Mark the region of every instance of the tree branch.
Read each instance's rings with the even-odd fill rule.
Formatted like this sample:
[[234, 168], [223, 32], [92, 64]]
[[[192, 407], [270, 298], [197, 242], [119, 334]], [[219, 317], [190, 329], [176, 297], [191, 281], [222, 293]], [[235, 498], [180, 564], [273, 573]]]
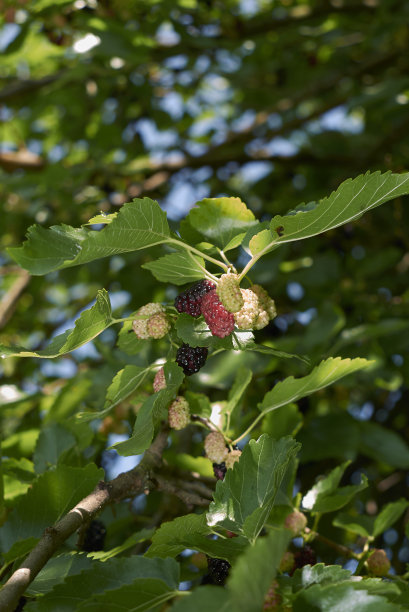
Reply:
[[138, 466], [128, 472], [122, 473], [112, 481], [106, 483], [102, 481], [98, 484], [94, 491], [81, 501], [66, 515], [54, 525], [46, 529], [38, 543], [18, 569], [12, 575], [0, 592], [0, 612], [13, 612], [20, 598], [30, 584], [52, 556], [69, 536], [81, 527], [84, 522], [88, 522], [107, 505], [146, 492], [155, 487], [152, 477], [152, 471], [162, 465], [162, 455], [167, 443], [167, 431], [161, 431], [158, 435]]
[[0, 302], [0, 329], [4, 327], [12, 315], [16, 306], [18, 299], [30, 280], [30, 274], [26, 270], [18, 269], [18, 276], [10, 288], [6, 293]]

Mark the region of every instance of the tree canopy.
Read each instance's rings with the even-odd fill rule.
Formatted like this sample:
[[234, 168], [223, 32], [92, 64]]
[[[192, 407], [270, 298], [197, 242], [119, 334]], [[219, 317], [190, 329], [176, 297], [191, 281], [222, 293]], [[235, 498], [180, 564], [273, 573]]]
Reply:
[[[5, 584], [27, 557], [38, 578], [1, 600], [12, 612], [18, 603], [28, 610], [63, 610], [174, 609], [260, 610], [270, 588], [279, 594], [281, 609], [312, 610], [350, 609], [360, 592], [359, 611], [404, 609], [407, 605], [409, 421], [407, 410], [409, 370], [409, 211], [409, 76], [409, 4], [400, 0], [163, 0], [21, 0], [4, 5], [0, 19], [1, 220], [0, 245], [0, 417], [1, 428], [0, 521], [1, 581]], [[233, 273], [259, 310], [248, 329], [239, 327], [235, 312], [225, 315], [235, 330], [222, 338], [205, 311], [197, 318], [174, 307], [176, 296], [204, 278], [219, 288], [226, 273]], [[242, 450], [238, 464], [222, 474], [203, 446], [209, 431], [222, 432], [231, 461]], [[190, 426], [169, 431], [168, 407], [182, 396], [190, 406]], [[198, 350], [207, 363], [192, 375], [180, 366], [177, 350], [186, 345]], [[386, 551], [392, 568], [386, 581], [375, 578], [368, 559], [374, 548]], [[229, 575], [224, 590], [207, 578], [214, 561]], [[250, 296], [252, 284], [261, 285], [275, 301], [276, 314], [267, 298]], [[301, 509], [309, 523], [292, 532], [289, 522]], [[290, 552], [298, 569], [280, 566]], [[39, 546], [50, 561], [37, 566]], [[163, 365], [163, 388], [153, 377]], [[150, 302], [157, 311], [137, 311]]]

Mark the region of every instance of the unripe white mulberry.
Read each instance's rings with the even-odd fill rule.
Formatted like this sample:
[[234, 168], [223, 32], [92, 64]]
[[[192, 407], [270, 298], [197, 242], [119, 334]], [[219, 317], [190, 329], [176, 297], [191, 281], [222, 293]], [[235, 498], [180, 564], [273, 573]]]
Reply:
[[157, 339], [164, 337], [169, 331], [171, 326], [168, 318], [164, 312], [160, 312], [151, 316], [147, 321], [147, 332], [150, 338]]
[[243, 452], [237, 449], [238, 450], [233, 450], [227, 454], [224, 460], [227, 469], [229, 469], [233, 467], [236, 462], [238, 462], [239, 459], [242, 453]]
[[162, 367], [156, 372], [153, 383], [153, 388], [155, 393], [166, 388], [166, 381], [164, 372], [164, 368]]
[[253, 329], [253, 327], [256, 322], [259, 315], [259, 303], [258, 296], [250, 289], [241, 289], [241, 293], [243, 298], [243, 305], [241, 309], [234, 314], [235, 324], [240, 329]]
[[244, 303], [243, 297], [239, 285], [239, 278], [237, 274], [225, 274], [220, 277], [216, 291], [219, 298], [226, 310], [232, 313], [239, 311], [242, 307]]
[[267, 314], [270, 320], [276, 317], [277, 314], [274, 300], [270, 297], [265, 289], [259, 285], [253, 285], [251, 289], [255, 292], [259, 299], [259, 303], [260, 311], [266, 311]]
[[366, 562], [368, 572], [374, 576], [382, 577], [387, 575], [390, 569], [391, 565], [389, 560], [384, 549], [374, 549], [370, 556], [368, 558]]
[[164, 309], [162, 305], [158, 303], [148, 303], [140, 308], [136, 313], [136, 316], [144, 316], [147, 318], [139, 319], [137, 318], [133, 321], [132, 326], [135, 333], [139, 339], [149, 339], [150, 337], [147, 328], [147, 324], [150, 317], [151, 316], [164, 311]]
[[177, 396], [175, 400], [170, 404], [168, 411], [168, 419], [169, 425], [172, 429], [179, 430], [183, 429], [189, 424], [190, 420], [190, 410], [189, 405], [186, 399], [181, 396]]
[[214, 463], [222, 463], [225, 459], [228, 451], [226, 447], [224, 438], [222, 434], [218, 432], [211, 432], [206, 436], [204, 443], [205, 452], [207, 457]]
[[301, 512], [297, 510], [295, 510], [287, 516], [284, 523], [284, 526], [291, 531], [294, 536], [298, 535], [304, 530], [307, 525], [307, 519], [305, 515]]

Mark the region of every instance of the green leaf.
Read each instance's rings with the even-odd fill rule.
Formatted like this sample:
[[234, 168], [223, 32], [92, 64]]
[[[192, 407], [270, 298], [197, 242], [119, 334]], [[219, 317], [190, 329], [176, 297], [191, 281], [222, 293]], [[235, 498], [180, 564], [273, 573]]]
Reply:
[[[78, 574], [66, 577], [64, 581], [54, 586], [52, 590], [38, 600], [34, 609], [38, 612], [48, 612], [53, 609], [62, 612], [73, 612], [79, 610], [116, 610], [115, 601], [126, 610], [136, 609], [141, 610], [147, 610], [151, 604], [155, 604], [156, 599], [177, 590], [179, 582], [179, 565], [172, 559], [150, 559], [140, 556], [134, 556], [110, 559], [105, 562], [94, 562], [91, 568], [85, 570]], [[129, 601], [129, 597], [133, 597], [133, 607]]]
[[54, 270], [82, 264], [105, 257], [138, 250], [166, 242], [170, 237], [170, 232], [165, 214], [156, 202], [148, 198], [143, 198], [124, 204], [118, 213], [105, 228], [99, 231], [84, 229], [76, 229], [66, 225], [54, 226], [47, 230], [39, 226], [33, 226], [28, 230], [27, 239], [23, 246], [8, 249], [10, 256], [21, 266], [34, 275], [42, 275]]
[[190, 391], [186, 391], [184, 395], [187, 400], [189, 404], [191, 414], [204, 417], [210, 417], [212, 410], [211, 404], [209, 398], [205, 395], [201, 393], [195, 393]]
[[227, 587], [234, 605], [234, 610], [245, 612], [258, 612], [263, 609], [264, 598], [272, 581], [275, 577], [283, 555], [287, 549], [291, 536], [288, 530], [271, 531], [266, 537], [260, 537], [253, 546], [249, 546], [239, 558], [234, 565], [227, 583]]
[[237, 242], [231, 242], [238, 234], [243, 234], [243, 238], [246, 231], [252, 226], [258, 223], [253, 214], [239, 198], [224, 198], [205, 199], [197, 203], [197, 208], [192, 208], [187, 217], [188, 223], [210, 241], [218, 246], [222, 249], [226, 246], [232, 248], [231, 244], [237, 246]]
[[388, 602], [386, 598], [379, 595], [373, 595], [359, 588], [359, 583], [347, 582], [347, 583], [322, 585], [318, 584], [312, 586], [299, 592], [293, 603], [293, 608], [294, 612], [347, 612], [353, 610], [353, 612], [397, 612], [404, 609], [393, 603]]
[[374, 523], [374, 528], [372, 534], [375, 537], [383, 533], [395, 523], [400, 517], [409, 505], [409, 501], [408, 501], [403, 498], [395, 502], [390, 503], [383, 507], [379, 514], [376, 517]]
[[310, 361], [308, 357], [300, 355], [293, 354], [280, 350], [268, 345], [263, 345], [254, 343], [250, 343], [246, 345], [246, 350], [262, 353], [261, 354], [269, 355], [280, 358], [295, 358], [301, 361], [307, 365], [310, 365]]
[[373, 517], [371, 517], [364, 515], [351, 516], [345, 513], [339, 513], [333, 521], [333, 525], [340, 528], [345, 529], [351, 532], [359, 535], [363, 537], [368, 537], [372, 534], [373, 530], [374, 521]]
[[256, 234], [252, 237], [249, 242], [249, 249], [250, 252], [253, 256], [261, 253], [265, 254], [274, 249], [274, 244], [272, 241], [272, 235], [270, 229], [265, 229]]
[[58, 465], [54, 470], [50, 470], [41, 475], [33, 482], [31, 487], [24, 496], [20, 498], [10, 514], [8, 519], [0, 530], [0, 544], [3, 551], [9, 550], [16, 541], [20, 543], [29, 538], [39, 539], [45, 528], [51, 525], [58, 520], [94, 489], [97, 484], [104, 476], [103, 470], [97, 468], [95, 464], [89, 464], [85, 467], [80, 468]]
[[223, 348], [227, 350], [244, 350], [254, 342], [254, 335], [249, 331], [236, 329], [231, 335], [222, 339], [212, 335], [206, 323], [202, 318], [196, 319], [187, 314], [183, 313], [178, 316], [175, 326], [178, 336], [182, 341], [194, 347], [201, 346], [211, 347], [216, 349]]
[[154, 434], [155, 427], [160, 420], [166, 417], [166, 408], [175, 396], [184, 378], [183, 370], [179, 366], [171, 362], [164, 364], [164, 370], [166, 382], [166, 388], [148, 397], [139, 410], [132, 436], [127, 440], [117, 443], [112, 446], [120, 455], [127, 456], [141, 454], [148, 448], [152, 441]]
[[103, 413], [111, 409], [123, 401], [133, 393], [143, 382], [150, 371], [150, 369], [132, 365], [127, 365], [116, 374], [108, 388]]
[[351, 572], [342, 568], [338, 565], [327, 566], [322, 563], [318, 563], [313, 566], [307, 565], [295, 571], [292, 583], [293, 589], [296, 591], [309, 587], [315, 584], [329, 584], [349, 580], [351, 576]]
[[80, 317], [76, 320], [74, 329], [70, 329], [55, 337], [48, 345], [45, 349], [37, 351], [30, 351], [22, 347], [7, 347], [0, 344], [0, 356], [4, 358], [13, 356], [24, 357], [53, 358], [65, 354], [74, 350], [85, 344], [97, 336], [113, 323], [111, 307], [109, 296], [106, 289], [98, 290], [96, 302], [91, 308], [83, 312]]
[[353, 179], [349, 179], [342, 183], [334, 193], [316, 203], [312, 202], [307, 205], [301, 205], [291, 212], [284, 216], [277, 215], [272, 219], [270, 228], [272, 235], [271, 244], [275, 245], [311, 237], [357, 219], [366, 212], [390, 200], [409, 193], [409, 173], [395, 174], [390, 172], [382, 173], [378, 171], [373, 173], [368, 172]]
[[53, 466], [57, 463], [62, 453], [71, 448], [76, 444], [76, 439], [73, 434], [56, 422], [42, 428], [37, 443], [33, 458], [34, 462], [34, 466], [37, 473], [43, 472]]
[[132, 548], [137, 544], [151, 539], [155, 531], [155, 528], [147, 528], [134, 533], [130, 536], [121, 544], [109, 550], [105, 551], [99, 551], [90, 553], [87, 555], [93, 559], [104, 562]]
[[409, 447], [406, 443], [397, 433], [386, 428], [376, 423], [370, 422], [359, 422], [361, 433], [361, 451], [366, 455], [376, 460], [401, 469], [408, 469], [409, 465]]
[[125, 321], [118, 335], [117, 344], [118, 348], [122, 351], [131, 356], [139, 353], [146, 345], [146, 341], [142, 340], [137, 337], [133, 329], [131, 320], [127, 320], [129, 321]]
[[142, 265], [141, 267], [150, 270], [157, 280], [162, 282], [171, 283], [177, 285], [182, 285], [194, 281], [200, 280], [204, 278], [204, 270], [205, 264], [203, 259], [193, 255], [187, 251], [168, 254], [153, 261]]
[[292, 376], [287, 378], [276, 384], [274, 388], [265, 395], [262, 402], [258, 407], [264, 415], [265, 414], [286, 404], [296, 401], [332, 384], [347, 375], [357, 371], [372, 364], [373, 363], [361, 358], [351, 359], [343, 359], [338, 357], [327, 359], [314, 368], [311, 373], [304, 377], [296, 379]]
[[156, 532], [152, 538], [152, 543], [145, 556], [152, 558], [155, 557], [163, 558], [170, 557], [175, 557], [181, 553], [186, 548], [197, 550], [215, 558], [221, 558], [233, 563], [239, 554], [241, 554], [247, 545], [247, 541], [242, 538], [220, 539], [215, 540], [208, 537], [213, 531], [206, 525], [206, 515], [188, 514], [167, 522], [163, 524]]
[[78, 554], [65, 554], [51, 558], [36, 577], [27, 590], [28, 594], [35, 595], [44, 594], [51, 590], [56, 585], [57, 585], [68, 576], [78, 574], [83, 571], [92, 567], [93, 561], [86, 553], [80, 553]]
[[285, 438], [275, 441], [266, 434], [262, 434], [258, 441], [252, 440], [244, 449], [239, 461], [226, 475], [224, 480], [217, 482], [215, 494], [207, 516], [209, 525], [214, 526], [218, 525], [234, 532], [242, 534], [251, 541], [254, 541], [261, 530], [273, 506], [281, 484], [285, 477], [290, 464], [300, 447], [292, 438]]
[[96, 595], [92, 595], [89, 600], [82, 603], [75, 609], [79, 612], [97, 612], [130, 611], [141, 612], [156, 609], [160, 609], [168, 600], [172, 599], [177, 595], [178, 591], [174, 589], [170, 589], [164, 581], [158, 578], [153, 579], [147, 578], [135, 580], [133, 584], [123, 586], [119, 588], [106, 591]]
[[240, 366], [237, 372], [236, 377], [230, 390], [229, 389], [228, 400], [222, 410], [222, 413], [231, 414], [240, 402], [247, 388], [251, 381], [252, 377], [252, 371], [248, 368], [244, 366]]
[[348, 461], [333, 469], [328, 476], [321, 480], [309, 490], [302, 500], [302, 507], [313, 512], [323, 513], [335, 511], [341, 508], [351, 501], [355, 494], [367, 487], [367, 478], [361, 474], [361, 484], [348, 486], [339, 488], [338, 485], [346, 469], [351, 462]]
[[232, 603], [229, 595], [227, 591], [219, 586], [200, 586], [192, 591], [190, 595], [182, 597], [171, 607], [171, 612], [209, 612], [215, 610], [218, 612], [233, 612]]

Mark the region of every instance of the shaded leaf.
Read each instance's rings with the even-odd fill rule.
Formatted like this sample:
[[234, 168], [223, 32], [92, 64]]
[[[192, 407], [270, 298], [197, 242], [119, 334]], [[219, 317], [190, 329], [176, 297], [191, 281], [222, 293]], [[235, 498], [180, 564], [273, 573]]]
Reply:
[[192, 255], [187, 251], [181, 252], [168, 254], [153, 261], [142, 265], [141, 267], [150, 270], [156, 279], [162, 282], [171, 283], [177, 285], [182, 285], [194, 281], [200, 280], [204, 278], [204, 273], [203, 269], [205, 266], [203, 258]]
[[259, 537], [253, 546], [249, 546], [237, 560], [231, 571], [227, 584], [227, 588], [234, 603], [234, 610], [245, 612], [258, 612], [263, 609], [264, 598], [272, 581], [275, 577], [283, 555], [287, 548], [292, 535], [287, 530], [272, 531], [265, 537]]
[[209, 525], [214, 526], [218, 525], [234, 532], [242, 534], [253, 542], [261, 530], [273, 506], [280, 487], [291, 461], [299, 450], [299, 446], [292, 438], [283, 438], [277, 441], [270, 438], [267, 434], [263, 434], [258, 441], [252, 440], [244, 449], [239, 462], [234, 465], [233, 469], [228, 470], [224, 480], [217, 482], [215, 494], [207, 516]]

